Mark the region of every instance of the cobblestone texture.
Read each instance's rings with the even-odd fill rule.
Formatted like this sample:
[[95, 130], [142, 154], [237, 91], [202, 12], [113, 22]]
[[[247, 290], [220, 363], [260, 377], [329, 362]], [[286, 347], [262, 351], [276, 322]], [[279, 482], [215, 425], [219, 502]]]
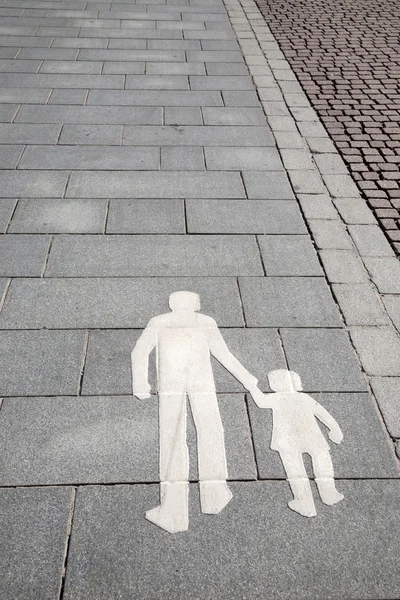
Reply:
[[399, 35], [400, 21], [400, 4], [395, 0], [343, 0], [339, 2], [319, 0], [256, 0], [279, 44], [284, 55], [297, 76], [310, 101], [339, 150], [360, 190], [398, 253], [400, 253], [400, 45]]

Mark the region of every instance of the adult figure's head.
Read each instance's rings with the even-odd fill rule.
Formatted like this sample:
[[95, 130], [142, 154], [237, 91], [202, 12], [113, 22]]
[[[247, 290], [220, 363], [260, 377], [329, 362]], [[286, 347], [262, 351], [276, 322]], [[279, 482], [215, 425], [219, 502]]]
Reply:
[[178, 291], [171, 294], [169, 298], [169, 306], [173, 312], [194, 312], [200, 310], [200, 299], [198, 294], [186, 291]]
[[298, 392], [302, 391], [302, 384], [300, 376], [295, 372], [284, 369], [276, 370], [268, 373], [268, 378], [269, 384], [271, 388], [274, 392]]

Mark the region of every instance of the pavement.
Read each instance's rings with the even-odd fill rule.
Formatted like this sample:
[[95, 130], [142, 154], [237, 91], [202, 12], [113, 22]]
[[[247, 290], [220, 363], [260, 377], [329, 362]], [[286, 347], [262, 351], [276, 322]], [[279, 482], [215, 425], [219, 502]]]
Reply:
[[[150, 0], [136, 4], [81, 1], [7, 0], [0, 6], [0, 163], [0, 221], [3, 234], [0, 240], [0, 395], [0, 600], [265, 599], [400, 599], [399, 520], [400, 358], [400, 264], [306, 95], [254, 0]], [[149, 319], [168, 310], [168, 296], [179, 289], [198, 293], [204, 314], [214, 317], [231, 351], [268, 392], [267, 372], [288, 368], [300, 374], [305, 391], [330, 412], [344, 432], [342, 445], [330, 444], [338, 489], [345, 499], [334, 507], [321, 504], [312, 482], [318, 515], [306, 519], [287, 507], [291, 495], [278, 454], [270, 449], [271, 414], [257, 407], [240, 383], [215, 361], [215, 380], [225, 437], [231, 503], [218, 515], [203, 515], [199, 508], [195, 426], [189, 421], [190, 473], [190, 523], [188, 531], [170, 535], [143, 517], [159, 501], [158, 408], [154, 358], [151, 365], [153, 395], [146, 401], [132, 396], [130, 353]]]

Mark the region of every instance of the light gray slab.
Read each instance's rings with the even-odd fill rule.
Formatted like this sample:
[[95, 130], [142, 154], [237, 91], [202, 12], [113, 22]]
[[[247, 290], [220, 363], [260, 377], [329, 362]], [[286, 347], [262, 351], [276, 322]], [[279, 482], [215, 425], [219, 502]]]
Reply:
[[9, 228], [9, 233], [103, 233], [105, 224], [107, 205], [106, 200], [67, 200], [45, 199], [38, 199], [34, 200], [20, 200]]
[[313, 329], [297, 330], [283, 329], [281, 333], [285, 352], [287, 357], [289, 368], [300, 374], [305, 391], [317, 392], [322, 391], [334, 392], [339, 391], [366, 391], [366, 381], [362, 373], [354, 350], [351, 344], [347, 333], [343, 330], [321, 329]]
[[53, 48], [103, 48], [103, 49], [107, 48], [107, 40], [99, 38], [100, 39], [91, 39], [75, 38], [55, 38], [51, 46]]
[[59, 74], [0, 74], [0, 86], [5, 88], [9, 87], [32, 88], [79, 88], [83, 89], [90, 88], [118, 90], [123, 89], [124, 77], [121, 75], [81, 75]]
[[152, 200], [110, 200], [107, 222], [107, 233], [164, 234], [169, 233], [182, 234], [186, 233], [185, 218], [184, 201], [179, 199], [171, 200], [156, 199]]
[[[82, 173], [72, 173], [65, 197], [76, 198], [178, 198], [241, 198], [245, 197], [242, 181], [239, 173], [229, 172], [191, 172], [189, 177], [187, 173], [177, 171], [163, 172], [125, 172], [101, 173], [90, 171]], [[10, 196], [10, 192], [4, 195]]]
[[28, 47], [49, 47], [54, 39], [51, 37], [32, 37], [33, 34], [21, 33], [15, 35], [9, 30], [12, 28], [1, 28], [0, 30], [3, 37], [2, 42], [2, 46], [7, 47], [15, 47], [19, 49], [21, 46]]
[[400, 340], [397, 332], [392, 326], [382, 327], [352, 327], [350, 331], [351, 337], [359, 355], [362, 364], [367, 374], [373, 376], [400, 376], [400, 363], [398, 359], [400, 352]]
[[167, 146], [161, 148], [161, 169], [164, 170], [184, 171], [199, 170], [205, 170], [204, 154], [202, 146], [187, 147], [177, 146]]
[[207, 77], [190, 76], [190, 88], [193, 90], [254, 90], [253, 82], [249, 76], [223, 76], [225, 77], [208, 75]]
[[268, 277], [264, 278], [254, 277], [242, 277], [239, 281], [244, 308], [246, 322], [249, 327], [341, 327], [341, 322], [339, 313], [334, 303], [329, 289], [324, 279], [317, 277]]
[[370, 282], [362, 284], [335, 284], [332, 286], [333, 292], [339, 304], [347, 325], [371, 325], [376, 326], [389, 324], [389, 320], [383, 306], [382, 301]]
[[[82, 390], [84, 395], [132, 394], [130, 354], [142, 330], [115, 330], [113, 331], [95, 331], [90, 333]], [[234, 355], [259, 381], [260, 389], [269, 389], [267, 379], [267, 373], [276, 368], [285, 368], [285, 360], [278, 336], [276, 331], [268, 329], [221, 328], [220, 330], [229, 348]], [[245, 391], [241, 384], [223, 367], [216, 360], [212, 359], [217, 393], [232, 393]], [[154, 392], [157, 392], [157, 379], [155, 367], [155, 357], [153, 352], [150, 359], [149, 378]]]
[[[246, 64], [237, 62], [235, 63], [219, 62], [207, 62], [206, 65], [207, 74], [210, 76], [243, 76], [248, 75], [248, 70]], [[216, 32], [212, 32], [206, 31], [207, 37], [201, 36], [202, 42], [210, 40], [214, 43], [218, 42], [222, 43], [222, 31]], [[188, 32], [186, 32], [184, 37], [188, 38]], [[228, 39], [229, 43], [232, 41], [229, 36]], [[214, 34], [212, 38], [211, 34]]]
[[8, 87], [0, 87], [0, 103], [4, 103], [6, 104], [13, 103], [36, 104], [45, 104], [50, 96], [51, 88], [43, 89], [23, 89], [16, 87], [6, 86]]
[[186, 209], [188, 228], [188, 233], [236, 233], [295, 234], [306, 233], [306, 229], [300, 212], [297, 203], [288, 201], [248, 200], [206, 200], [186, 200]]
[[84, 105], [88, 94], [88, 90], [84, 89], [54, 89], [52, 93], [48, 102], [49, 105], [67, 105], [69, 109], [71, 104], [73, 109], [75, 106]]
[[383, 302], [386, 309], [396, 328], [400, 331], [400, 297], [393, 295], [388, 295], [383, 297]]
[[56, 600], [59, 596], [72, 499], [72, 488], [29, 488], [25, 489], [0, 489], [0, 527], [2, 534], [0, 541], [0, 570], [2, 574], [0, 581], [0, 597], [16, 600]]
[[188, 77], [183, 75], [149, 75], [146, 70], [146, 75], [127, 75], [125, 89], [136, 89], [140, 90], [147, 89], [172, 90], [189, 90], [189, 86]]
[[360, 284], [369, 282], [369, 277], [361, 261], [353, 250], [327, 249], [320, 250], [320, 255], [328, 280], [332, 283], [337, 283]]
[[[84, 345], [84, 331], [42, 331], [0, 331], [0, 388], [2, 396], [64, 394], [73, 395], [77, 393]], [[59, 309], [63, 306], [59, 304]]]
[[394, 257], [394, 251], [390, 246], [384, 234], [379, 225], [365, 225], [359, 224], [357, 225], [349, 225], [348, 229], [353, 240], [359, 251], [362, 256], [373, 256], [378, 257], [387, 256]]
[[265, 116], [261, 108], [239, 108], [217, 107], [204, 107], [202, 110], [204, 122], [205, 125], [227, 125], [231, 126], [235, 125], [260, 126], [265, 126], [266, 122]]
[[[168, 62], [146, 62], [146, 74], [155, 75], [171, 75], [175, 76], [180, 75], [200, 75], [202, 76], [206, 74], [204, 63]], [[193, 43], [193, 41], [185, 41], [187, 43]], [[166, 40], [162, 40], [163, 44]], [[181, 41], [179, 39], [176, 43]]]
[[[95, 38], [124, 39], [183, 39], [182, 31], [176, 31], [158, 30], [154, 29], [154, 22], [149, 21], [140, 23], [138, 20], [137, 27], [133, 29], [105, 28], [99, 28], [81, 27], [79, 33], [80, 37], [85, 38]], [[58, 33], [53, 34], [58, 36]]]
[[51, 124], [53, 125], [35, 124], [18, 124], [0, 123], [0, 138], [2, 144], [56, 144], [61, 129], [61, 125]]
[[[158, 433], [158, 398], [153, 396], [145, 402], [130, 396], [116, 396], [106, 398], [98, 397], [72, 398], [24, 398], [4, 400], [0, 428], [3, 462], [0, 468], [0, 485], [49, 485], [71, 483], [96, 483], [151, 482], [159, 480]], [[256, 475], [249, 423], [243, 395], [219, 396], [220, 411], [225, 433], [229, 477], [235, 479], [254, 479]], [[188, 438], [191, 461], [190, 477], [197, 480], [196, 433], [188, 409]]]
[[286, 505], [291, 496], [286, 482], [242, 482], [229, 484], [234, 498], [216, 518], [201, 514], [198, 502], [198, 485], [192, 484], [190, 495], [190, 525], [187, 533], [170, 536], [144, 518], [145, 511], [159, 504], [159, 486], [87, 487], [78, 491], [66, 582], [64, 600], [113, 600], [118, 597], [109, 590], [117, 590], [120, 597], [134, 597], [158, 600], [162, 594], [174, 599], [191, 597], [193, 590], [201, 590], [201, 600], [241, 600], [250, 594], [252, 598], [292, 600], [343, 598], [347, 600], [386, 600], [395, 598], [400, 584], [398, 564], [398, 538], [400, 534], [398, 511], [399, 481], [339, 481], [338, 486], [346, 499], [335, 507], [327, 507], [317, 501], [318, 518], [307, 519], [291, 511]]
[[3, 123], [11, 123], [16, 113], [19, 106], [18, 104], [8, 104], [10, 105], [4, 104], [0, 104], [0, 122]]
[[[266, 235], [258, 237], [262, 258], [267, 276], [322, 276], [324, 275], [318, 259], [318, 256], [308, 235]], [[284, 205], [289, 204], [284, 201]]]
[[243, 178], [247, 194], [249, 198], [262, 199], [268, 199], [272, 200], [279, 199], [295, 199], [294, 195], [288, 179], [286, 173], [279, 171], [274, 172], [244, 171]]
[[123, 129], [122, 125], [78, 125], [68, 124], [63, 126], [62, 132], [59, 140], [59, 144], [74, 145], [102, 145], [106, 146], [113, 145], [121, 145], [122, 141]]
[[78, 53], [77, 49], [72, 48], [70, 49], [64, 49], [44, 48], [38, 47], [40, 48], [22, 48], [18, 56], [18, 60], [25, 59], [34, 60], [32, 59], [41, 60], [54, 60], [71, 61], [75, 61], [76, 57]]
[[380, 293], [387, 294], [400, 294], [400, 263], [396, 257], [365, 257], [363, 261], [369, 272]]
[[[162, 125], [162, 107], [119, 107], [117, 111], [113, 106], [96, 107], [88, 106], [36, 106], [21, 106], [15, 122], [22, 123], [53, 123], [92, 124], [110, 125], [111, 124], [133, 124]], [[59, 90], [64, 93], [67, 90]]]
[[200, 127], [192, 126], [169, 127], [147, 126], [138, 126], [132, 127], [128, 126], [124, 128], [124, 136], [123, 143], [134, 145], [183, 146], [273, 146], [274, 142], [271, 134], [269, 128], [251, 127], [244, 126], [240, 127], [234, 127], [227, 126], [222, 128], [217, 126], [204, 126]]
[[49, 277], [61, 277], [76, 276], [80, 277], [117, 276], [121, 277], [148, 276], [218, 276], [259, 275], [263, 273], [256, 241], [252, 236], [170, 236], [166, 235], [152, 236], [108, 236], [103, 237], [95, 236], [62, 236], [55, 238], [51, 248], [45, 275]]
[[205, 157], [208, 170], [242, 170], [249, 169], [265, 171], [272, 171], [283, 170], [283, 166], [280, 159], [278, 151], [275, 147], [263, 148], [251, 147], [247, 148], [241, 147], [232, 147], [228, 148], [220, 147], [216, 148], [205, 148]]
[[2, 199], [0, 202], [0, 233], [5, 233], [10, 220], [13, 213], [17, 201], [14, 199]]
[[[149, 90], [145, 91], [125, 90], [109, 90], [107, 93], [101, 90], [93, 89], [89, 93], [87, 104], [92, 105], [107, 106], [111, 105], [132, 106], [222, 106], [223, 102], [220, 93], [215, 91], [198, 92], [186, 91], [175, 91]], [[15, 102], [15, 96], [9, 101]], [[2, 97], [0, 94], [0, 101]]]
[[244, 323], [238, 287], [235, 278], [174, 278], [163, 277], [157, 278], [117, 279], [113, 278], [77, 279], [37, 279], [13, 280], [0, 316], [0, 327], [5, 328], [95, 328], [132, 328], [144, 327], [152, 316], [168, 312], [168, 299], [170, 294], [181, 289], [195, 292], [200, 295], [203, 312], [215, 318], [220, 326], [233, 327], [242, 327]]
[[[0, 59], [0, 73], [37, 73], [41, 65], [41, 61], [25, 60], [18, 60]], [[9, 50], [9, 48], [6, 49]]]
[[84, 49], [80, 51], [78, 59], [87, 61], [88, 60], [131, 61], [133, 62], [138, 61], [155, 62], [159, 61], [164, 62], [184, 62], [184, 52], [180, 51], [143, 50], [112, 50]]
[[371, 385], [387, 428], [391, 436], [396, 438], [400, 438], [400, 377], [383, 377], [379, 378], [371, 378]]
[[38, 236], [28, 235], [24, 236], [12, 235], [0, 236], [0, 276], [7, 277], [31, 277], [40, 276], [44, 268], [49, 246], [50, 238], [47, 236]]
[[20, 157], [24, 148], [23, 146], [13, 145], [0, 145], [0, 165], [2, 169], [14, 169], [17, 165]]
[[[190, 62], [224, 62], [228, 63], [230, 62], [239, 63], [243, 62], [243, 57], [240, 51], [187, 51], [187, 61]], [[221, 39], [217, 37], [216, 39]]]
[[145, 62], [116, 62], [108, 61], [103, 64], [103, 74], [126, 74], [143, 75], [145, 72]]
[[[328, 439], [329, 430], [318, 420], [318, 424], [330, 448], [334, 471], [336, 478], [370, 479], [400, 477], [400, 472], [394, 452], [392, 443], [383, 425], [374, 402], [369, 394], [347, 394], [343, 393], [327, 394], [314, 394], [313, 398], [329, 412], [339, 425], [343, 433], [343, 441], [339, 446]], [[259, 409], [248, 396], [252, 430], [254, 439], [257, 463], [260, 475], [262, 479], [285, 478], [286, 475], [278, 452], [270, 449], [271, 438], [273, 429], [273, 420], [272, 409]], [[307, 471], [309, 477], [314, 477], [311, 461], [304, 457]]]
[[176, 107], [166, 107], [164, 110], [164, 119], [166, 125], [202, 125], [202, 117], [200, 107], [184, 107], [180, 108]]
[[75, 61], [45, 60], [40, 69], [40, 73], [56, 74], [60, 73], [71, 74], [101, 74], [102, 72], [103, 62], [99, 61], [96, 62], [92, 61], [85, 62], [81, 61]]
[[149, 40], [147, 44], [147, 49], [152, 50], [200, 50], [200, 41], [196, 40]]
[[[112, 126], [118, 129], [113, 131], [107, 139], [106, 135], [102, 140], [102, 133], [107, 126], [90, 125], [92, 126], [76, 125], [72, 133], [70, 129], [61, 140], [65, 144], [72, 144], [63, 146], [27, 146], [19, 165], [19, 169], [39, 169], [58, 170], [62, 169], [77, 170], [85, 170], [89, 169], [102, 171], [123, 170], [159, 170], [160, 162], [160, 150], [156, 147], [131, 147], [109, 146], [110, 142], [119, 143], [122, 136], [122, 126]], [[83, 144], [75, 147], [74, 143]], [[76, 142], [73, 143], [71, 138], [75, 138]], [[95, 145], [104, 142], [102, 146]]]

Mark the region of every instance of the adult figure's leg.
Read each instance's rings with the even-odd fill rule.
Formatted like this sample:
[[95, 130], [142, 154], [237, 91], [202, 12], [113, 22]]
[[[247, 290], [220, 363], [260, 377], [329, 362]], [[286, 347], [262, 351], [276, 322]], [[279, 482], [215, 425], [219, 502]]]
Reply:
[[200, 492], [201, 508], [203, 513], [216, 514], [220, 512], [231, 499], [232, 495], [227, 485], [227, 469], [224, 434], [216, 394], [212, 392], [208, 393], [199, 393], [195, 392], [189, 394], [190, 403], [197, 434], [199, 481], [200, 479]]
[[333, 465], [329, 449], [323, 446], [315, 450], [311, 456], [316, 482], [322, 502], [328, 505], [334, 505], [340, 501], [345, 497], [340, 493], [338, 492], [335, 485]]
[[303, 456], [300, 451], [290, 451], [280, 452], [280, 456], [287, 475], [288, 482], [293, 493], [294, 499], [288, 502], [288, 506], [293, 510], [304, 516], [309, 517], [315, 516], [316, 512], [310, 484], [304, 465]]
[[160, 493], [161, 505], [146, 512], [146, 518], [160, 527], [172, 533], [188, 530], [189, 521], [188, 513], [189, 471], [189, 459], [186, 441], [186, 428], [187, 418], [186, 393], [176, 394], [159, 394], [159, 435]]

